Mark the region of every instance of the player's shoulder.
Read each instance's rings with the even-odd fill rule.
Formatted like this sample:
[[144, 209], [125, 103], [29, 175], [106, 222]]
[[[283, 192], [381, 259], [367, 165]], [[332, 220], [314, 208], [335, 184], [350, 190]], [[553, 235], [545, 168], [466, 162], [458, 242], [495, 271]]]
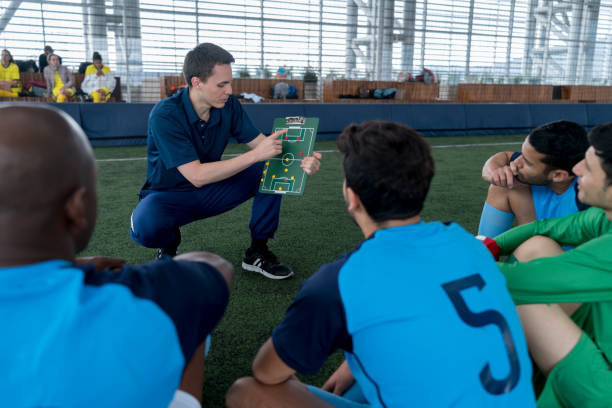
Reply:
[[337, 293], [338, 284], [338, 276], [343, 267], [352, 254], [353, 253], [344, 253], [332, 262], [322, 265], [302, 286], [300, 292], [304, 295], [309, 295], [324, 296]]

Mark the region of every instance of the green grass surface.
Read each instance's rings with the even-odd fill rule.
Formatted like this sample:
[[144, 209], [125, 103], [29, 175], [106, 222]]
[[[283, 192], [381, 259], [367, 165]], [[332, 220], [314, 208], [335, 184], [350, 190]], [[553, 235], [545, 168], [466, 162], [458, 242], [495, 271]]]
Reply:
[[[236, 275], [228, 308], [223, 319], [213, 333], [211, 352], [206, 362], [204, 391], [206, 407], [223, 407], [225, 392], [236, 378], [250, 374], [251, 363], [256, 352], [282, 318], [287, 307], [303, 282], [323, 264], [332, 261], [341, 253], [352, 250], [364, 237], [346, 213], [341, 191], [343, 177], [340, 156], [335, 151], [335, 141], [321, 141], [314, 148], [319, 151], [333, 151], [324, 153], [321, 170], [309, 179], [304, 197], [284, 197], [282, 206], [280, 227], [270, 246], [282, 261], [294, 268], [295, 276], [287, 281], [272, 281], [240, 269], [242, 254], [250, 242], [248, 225], [251, 205], [250, 201], [225, 214], [210, 219], [199, 221], [182, 228], [183, 241], [178, 252], [205, 250], [217, 253], [229, 260], [236, 267]], [[455, 221], [462, 225], [471, 233], [475, 233], [487, 187], [480, 177], [482, 163], [493, 153], [503, 150], [519, 150], [523, 135], [475, 137], [445, 137], [427, 138], [433, 147], [436, 164], [436, 174], [422, 215], [425, 220]], [[140, 247], [129, 238], [130, 215], [137, 202], [137, 194], [145, 178], [146, 160], [106, 161], [116, 159], [145, 158], [145, 147], [95, 148], [99, 172], [99, 210], [98, 223], [90, 245], [83, 255], [102, 255], [123, 257], [134, 265], [154, 259], [155, 250]], [[341, 353], [334, 353], [318, 375], [301, 379], [320, 386], [342, 360]], [[225, 153], [236, 154], [244, 151], [244, 146], [231, 144]], [[511, 145], [463, 146], [447, 147], [454, 144], [491, 144], [496, 143], [516, 143]]]

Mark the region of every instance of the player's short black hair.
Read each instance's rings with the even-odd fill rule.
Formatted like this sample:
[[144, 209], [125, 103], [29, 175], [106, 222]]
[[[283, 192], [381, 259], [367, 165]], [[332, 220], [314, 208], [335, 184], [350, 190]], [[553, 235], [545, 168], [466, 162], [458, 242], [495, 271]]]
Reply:
[[100, 53], [96, 51], [95, 50], [92, 57], [92, 61], [102, 61], [102, 57]]
[[612, 122], [608, 122], [594, 127], [589, 134], [588, 138], [590, 143], [593, 147], [597, 156], [600, 158], [603, 169], [606, 175], [607, 186], [612, 185]]
[[394, 219], [403, 219], [412, 217], [421, 213], [434, 171], [434, 162], [429, 144], [414, 130], [406, 125], [385, 121], [368, 121], [360, 124], [352, 124], [344, 129], [337, 141], [338, 148], [344, 157], [343, 161], [346, 183], [359, 197], [370, 217], [378, 223]]
[[585, 153], [589, 146], [586, 129], [574, 122], [564, 120], [560, 120], [542, 125], [532, 130], [528, 136], [529, 143], [533, 146], [535, 150], [545, 156], [542, 161], [547, 165], [549, 171], [559, 169], [567, 171], [571, 175], [573, 175], [572, 168], [584, 158]]
[[184, 60], [183, 73], [186, 83], [191, 88], [191, 78], [198, 77], [204, 82], [210, 77], [216, 64], [230, 64], [235, 61], [233, 56], [226, 50], [212, 43], [202, 43], [194, 48], [194, 49], [188, 52]]

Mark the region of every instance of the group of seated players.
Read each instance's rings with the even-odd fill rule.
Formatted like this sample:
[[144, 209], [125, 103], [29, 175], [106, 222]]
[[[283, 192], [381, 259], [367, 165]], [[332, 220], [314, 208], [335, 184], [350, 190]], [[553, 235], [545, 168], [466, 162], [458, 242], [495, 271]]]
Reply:
[[[304, 283], [284, 317], [254, 357], [252, 377], [238, 378], [226, 394], [228, 407], [408, 407], [412, 406], [515, 407], [540, 407], [606, 407], [612, 400], [612, 324], [606, 320], [612, 315], [612, 122], [598, 126], [587, 134], [579, 125], [561, 120], [530, 131], [518, 154], [498, 153], [485, 163], [482, 176], [491, 184], [479, 229], [487, 238], [484, 245], [456, 223], [424, 222], [420, 217], [435, 169], [429, 144], [412, 128], [385, 120], [348, 125], [336, 141], [343, 161], [343, 195], [347, 211], [365, 237], [355, 250], [320, 268]], [[195, 47], [185, 58], [184, 73], [188, 88], [158, 103], [149, 117], [147, 177], [131, 220], [130, 235], [138, 244], [159, 249], [159, 260], [133, 267], [116, 258], [75, 258], [91, 238], [96, 218], [96, 172], [93, 154], [83, 130], [67, 115], [48, 107], [5, 106], [0, 108], [0, 286], [0, 310], [4, 331], [0, 356], [3, 373], [0, 385], [2, 406], [121, 407], [200, 407], [204, 368], [211, 333], [226, 309], [235, 268], [220, 256], [206, 252], [177, 253], [183, 225], [228, 211], [252, 197], [251, 241], [241, 268], [277, 280], [294, 274], [266, 246], [278, 227], [281, 196], [257, 192], [264, 161], [282, 152], [281, 131], [267, 136], [258, 131], [231, 93], [231, 54], [209, 42]], [[332, 351], [343, 349], [346, 359], [320, 389], [301, 383], [294, 374], [316, 374]], [[251, 147], [246, 153], [223, 161], [220, 157], [230, 137]], [[322, 158], [317, 152], [301, 163], [309, 176], [318, 171]]]
[[[51, 98], [58, 103], [66, 102], [77, 93], [73, 74], [66, 66], [62, 65], [62, 58], [53, 52], [53, 47], [45, 46], [44, 53], [40, 55], [39, 60], [40, 70], [43, 74], [46, 88], [45, 96]], [[79, 90], [95, 103], [108, 102], [116, 85], [116, 81], [109, 67], [103, 64], [101, 54], [94, 51], [91, 64], [83, 63], [84, 69], [84, 77]], [[22, 84], [19, 68], [9, 50], [5, 49], [1, 51], [0, 66], [0, 97], [18, 98], [26, 84]], [[36, 69], [35, 63], [31, 61]]]

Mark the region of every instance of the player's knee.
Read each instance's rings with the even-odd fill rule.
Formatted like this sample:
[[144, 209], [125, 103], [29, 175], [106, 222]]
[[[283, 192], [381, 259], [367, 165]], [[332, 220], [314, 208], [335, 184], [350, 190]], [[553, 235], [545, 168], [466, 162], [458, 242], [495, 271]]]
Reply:
[[243, 377], [235, 381], [231, 387], [227, 391], [225, 400], [227, 408], [236, 408], [244, 406], [245, 401], [248, 401], [249, 396], [255, 392], [258, 384], [254, 378], [250, 377]]
[[526, 262], [538, 258], [555, 256], [560, 254], [564, 251], [557, 242], [546, 236], [537, 235], [532, 237], [524, 242], [514, 251], [514, 255], [519, 262]]
[[507, 212], [511, 212], [511, 208], [509, 204], [509, 189], [494, 185], [490, 185], [488, 191], [487, 195], [486, 202], [490, 205], [501, 211]]
[[201, 251], [199, 252], [188, 252], [174, 257], [175, 260], [183, 260], [195, 262], [201, 262], [206, 263], [214, 267], [221, 275], [225, 281], [230, 291], [235, 273], [233, 265], [230, 262], [218, 255], [209, 252]]

